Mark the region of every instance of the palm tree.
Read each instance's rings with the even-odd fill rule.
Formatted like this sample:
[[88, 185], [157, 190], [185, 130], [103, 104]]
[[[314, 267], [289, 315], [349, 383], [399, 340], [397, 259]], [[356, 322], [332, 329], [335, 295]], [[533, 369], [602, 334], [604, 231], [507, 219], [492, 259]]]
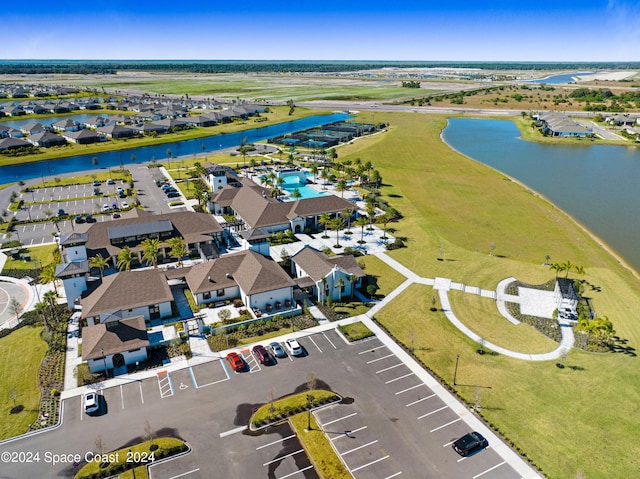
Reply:
[[363, 216], [358, 216], [355, 221], [354, 223], [357, 227], [361, 227], [361, 240], [358, 242], [361, 244], [365, 243], [364, 238], [363, 240], [364, 232], [364, 228], [368, 223], [367, 217]]
[[549, 266], [549, 269], [554, 270], [556, 278], [557, 278], [560, 272], [564, 270], [563, 267], [563, 265], [559, 263], [554, 263]]
[[336, 191], [341, 193], [341, 198], [345, 197], [344, 196], [344, 192], [348, 190], [349, 186], [344, 178], [341, 179], [336, 182]]
[[340, 216], [346, 221], [347, 225], [347, 229], [344, 234], [351, 234], [350, 228], [351, 224], [352, 210], [347, 208], [340, 213]]
[[576, 272], [576, 274], [581, 275], [585, 275], [586, 273], [584, 267], [580, 265], [575, 265], [574, 268]]
[[317, 182], [317, 177], [319, 170], [317, 164], [315, 164], [311, 166], [311, 172], [313, 175], [314, 179], [314, 183]]
[[160, 251], [160, 243], [158, 239], [154, 238], [147, 238], [141, 243], [142, 251], [142, 260], [156, 268]]
[[333, 247], [340, 248], [342, 247], [339, 243], [339, 230], [343, 228], [344, 226], [344, 222], [342, 218], [338, 216], [332, 219], [329, 224], [329, 228], [332, 230], [336, 231], [336, 243]]
[[103, 258], [101, 254], [97, 254], [97, 255], [89, 259], [89, 265], [91, 268], [96, 267], [100, 269], [100, 274], [102, 279], [103, 277], [104, 268], [108, 267], [110, 263], [110, 259], [109, 257], [105, 258]]
[[302, 196], [299, 189], [297, 188], [295, 188], [291, 194], [291, 196], [295, 201], [299, 200]]
[[353, 300], [354, 294], [355, 293], [354, 286], [357, 279], [356, 275], [350, 274], [347, 278], [350, 283], [350, 289], [351, 287], [350, 295], [350, 299]]
[[345, 283], [343, 278], [340, 278], [337, 282], [335, 288], [339, 290], [339, 298], [340, 302], [342, 300], [342, 296], [343, 290]]
[[47, 284], [52, 283], [54, 287], [56, 297], [58, 293], [57, 288], [57, 282], [56, 284], [57, 278], [55, 272], [55, 264], [49, 264], [41, 270], [39, 278], [41, 284]]
[[182, 259], [189, 251], [183, 237], [174, 237], [167, 240], [167, 243], [170, 248], [170, 256], [176, 258], [178, 267], [182, 267]]
[[119, 271], [130, 271], [131, 265], [133, 258], [133, 254], [131, 250], [127, 245], [117, 254], [117, 267]]
[[325, 297], [326, 288], [327, 282], [327, 278], [325, 277], [324, 276], [321, 280], [322, 288], [321, 303], [324, 304], [326, 298]]
[[369, 228], [367, 229], [371, 230], [372, 229], [372, 225], [375, 214], [377, 203], [375, 199], [371, 197], [367, 197], [365, 209], [369, 218]]
[[324, 185], [329, 178], [329, 169], [326, 167], [322, 169], [321, 177], [324, 181], [323, 182], [323, 189], [327, 189], [326, 188]]
[[50, 317], [51, 323], [55, 322], [56, 316], [55, 307], [57, 303], [57, 293], [53, 291], [48, 291], [43, 295], [43, 299], [45, 303], [49, 308], [51, 313]]
[[325, 213], [319, 217], [318, 222], [323, 225], [324, 229], [323, 230], [323, 234], [322, 238], [327, 238], [328, 236], [326, 233], [326, 229], [328, 224], [331, 220], [331, 216], [330, 215]]
[[390, 222], [394, 220], [398, 217], [398, 211], [393, 208], [389, 208], [384, 214], [381, 219], [382, 222], [384, 226], [382, 239], [388, 239], [386, 235], [386, 230], [388, 222]]
[[42, 316], [45, 329], [48, 330], [50, 327], [46, 314], [48, 306], [46, 302], [41, 301], [35, 305], [35, 311]]
[[565, 278], [567, 278], [570, 271], [573, 266], [573, 264], [568, 260], [564, 263], [563, 264], [563, 269], [565, 272]]
[[166, 153], [168, 157], [168, 161], [169, 167], [170, 169], [170, 165], [172, 156], [172, 150], [167, 148]]

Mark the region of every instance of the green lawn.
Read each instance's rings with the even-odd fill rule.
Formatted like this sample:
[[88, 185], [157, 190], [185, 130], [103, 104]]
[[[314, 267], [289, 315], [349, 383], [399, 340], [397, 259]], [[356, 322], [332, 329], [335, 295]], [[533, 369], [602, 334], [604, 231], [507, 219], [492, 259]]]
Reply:
[[[443, 277], [472, 286], [494, 289], [500, 280], [512, 276], [531, 284], [541, 284], [554, 276], [543, 264], [546, 254], [555, 262], [569, 261], [586, 269], [587, 290], [599, 315], [608, 315], [627, 352], [599, 354], [571, 351], [564, 370], [556, 368], [554, 362], [526, 362], [493, 355], [476, 355], [477, 344], [465, 337], [447, 321], [443, 314], [430, 312], [432, 288], [414, 285], [377, 315], [377, 319], [406, 345], [412, 344], [418, 358], [451, 384], [456, 353], [460, 355], [457, 383], [492, 386], [479, 392], [484, 416], [515, 442], [551, 477], [573, 479], [580, 470], [586, 478], [635, 476], [640, 467], [639, 461], [627, 447], [640, 439], [640, 415], [636, 414], [640, 398], [640, 377], [635, 350], [640, 344], [640, 325], [635, 312], [640, 309], [640, 282], [563, 212], [507, 177], [455, 152], [441, 142], [439, 135], [446, 124], [445, 117], [376, 112], [376, 121], [390, 122], [389, 132], [339, 148], [340, 160], [361, 158], [362, 162], [371, 161], [380, 171], [384, 181], [383, 197], [405, 217], [391, 226], [397, 229], [395, 235], [407, 237], [407, 247], [387, 253], [417, 273], [428, 278]], [[499, 319], [483, 299], [451, 294], [452, 307], [461, 320], [500, 345], [515, 344], [530, 351], [545, 351], [551, 343], [534, 332], [521, 332], [513, 327], [500, 328]], [[477, 387], [461, 386], [456, 391], [472, 404], [475, 400]], [[372, 113], [363, 113], [358, 119], [371, 121]], [[494, 255], [488, 255], [492, 241], [495, 245]], [[589, 438], [578, 444], [575, 438]], [[438, 260], [443, 248], [443, 261]]]
[[374, 256], [364, 256], [357, 259], [358, 262], [364, 263], [365, 267], [364, 271], [367, 276], [374, 278], [379, 288], [377, 295], [386, 296], [403, 282], [408, 279], [389, 266], [381, 260]]
[[19, 269], [23, 270], [28, 269], [37, 269], [41, 267], [44, 267], [50, 264], [54, 261], [53, 253], [57, 250], [57, 247], [52, 245], [45, 246], [38, 246], [25, 248], [31, 257], [31, 261], [26, 261], [19, 259], [15, 260], [8, 256], [4, 266], [3, 270], [15, 269]]
[[486, 339], [499, 346], [518, 352], [531, 354], [548, 352], [557, 348], [560, 344], [543, 335], [527, 324], [522, 323], [516, 326], [500, 315], [497, 309], [495, 300], [475, 295], [452, 290], [448, 294], [455, 314], [459, 310], [464, 312], [464, 316], [459, 318], [464, 324], [481, 337]]
[[[37, 380], [39, 367], [47, 348], [46, 343], [40, 339], [41, 327], [35, 327], [25, 326], [0, 339], [0, 440], [26, 433], [29, 425], [35, 421], [38, 414], [40, 395]], [[22, 411], [16, 414], [11, 414], [11, 409], [15, 406], [11, 394], [12, 390], [16, 393], [16, 405], [24, 406]]]

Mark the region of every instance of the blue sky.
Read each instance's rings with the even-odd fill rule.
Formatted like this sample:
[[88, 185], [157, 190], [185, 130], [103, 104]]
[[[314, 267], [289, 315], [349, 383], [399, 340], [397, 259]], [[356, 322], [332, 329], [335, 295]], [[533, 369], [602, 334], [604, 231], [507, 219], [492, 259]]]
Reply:
[[0, 59], [253, 59], [481, 61], [640, 61], [640, 0], [555, 0], [551, 2], [502, 0], [474, 1], [446, 0], [439, 2], [416, 0], [406, 2], [347, 0], [324, 0], [311, 3], [263, 0], [224, 1], [216, 0], [111, 0], [69, 0], [65, 2], [32, 0], [27, 3], [7, 1], [0, 10]]

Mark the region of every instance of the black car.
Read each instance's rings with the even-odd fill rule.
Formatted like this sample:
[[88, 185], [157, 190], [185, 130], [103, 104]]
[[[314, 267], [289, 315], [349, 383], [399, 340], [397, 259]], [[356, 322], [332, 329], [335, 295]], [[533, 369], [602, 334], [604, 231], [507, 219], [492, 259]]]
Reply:
[[171, 192], [167, 194], [168, 199], [169, 198], [173, 198], [180, 197], [180, 193], [176, 192]]
[[86, 220], [83, 216], [79, 215], [75, 217], [74, 222], [77, 224], [81, 224], [86, 222]]
[[480, 433], [476, 432], [471, 432], [460, 438], [454, 442], [452, 446], [454, 450], [462, 456], [466, 456], [481, 449], [488, 447], [488, 442]]

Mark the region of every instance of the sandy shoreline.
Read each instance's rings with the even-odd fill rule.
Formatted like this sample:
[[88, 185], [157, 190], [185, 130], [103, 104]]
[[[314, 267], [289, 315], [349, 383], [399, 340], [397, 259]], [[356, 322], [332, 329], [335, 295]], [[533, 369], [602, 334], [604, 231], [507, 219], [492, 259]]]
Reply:
[[633, 267], [618, 253], [609, 245], [603, 240], [570, 214], [555, 204], [548, 198], [519, 180], [493, 167], [471, 157], [461, 152], [448, 143], [443, 136], [445, 125], [440, 134], [440, 140], [455, 152], [500, 174], [517, 184], [529, 192], [534, 196], [547, 202], [555, 209], [563, 214], [568, 218], [585, 233], [597, 244], [617, 261], [621, 266], [629, 271], [635, 278], [640, 280], [640, 273]]

